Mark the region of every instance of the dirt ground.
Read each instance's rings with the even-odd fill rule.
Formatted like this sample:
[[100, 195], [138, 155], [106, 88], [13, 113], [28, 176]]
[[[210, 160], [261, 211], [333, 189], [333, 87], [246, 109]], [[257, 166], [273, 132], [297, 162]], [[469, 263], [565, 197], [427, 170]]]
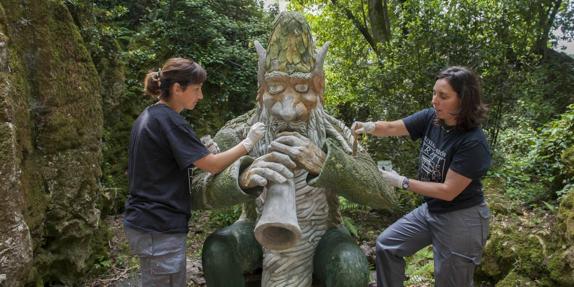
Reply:
[[[87, 282], [84, 286], [113, 286], [118, 287], [139, 286], [137, 258], [130, 255], [128, 245], [124, 235], [121, 215], [105, 219], [112, 230], [113, 238], [109, 241], [110, 251], [110, 259], [101, 263], [107, 267], [107, 272]], [[208, 211], [194, 212], [190, 225], [187, 252], [188, 257], [187, 267], [188, 287], [205, 287], [201, 264], [201, 248], [206, 237], [214, 231], [233, 222], [238, 213], [237, 208], [221, 211]], [[353, 206], [342, 210], [345, 223], [368, 258], [371, 266], [371, 271], [374, 271], [374, 249], [376, 237], [382, 230], [396, 219], [386, 215], [382, 212], [364, 207]], [[419, 287], [432, 286], [432, 252], [424, 248], [423, 250], [407, 260], [413, 267], [406, 269], [409, 280], [406, 285]], [[428, 270], [430, 265], [430, 273], [423, 270]]]

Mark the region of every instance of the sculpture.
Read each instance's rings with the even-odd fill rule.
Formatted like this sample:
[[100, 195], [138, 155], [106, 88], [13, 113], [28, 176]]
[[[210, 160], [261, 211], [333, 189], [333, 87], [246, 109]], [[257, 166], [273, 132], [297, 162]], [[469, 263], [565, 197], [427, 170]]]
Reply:
[[193, 208], [214, 208], [243, 203], [243, 213], [237, 222], [210, 235], [204, 244], [202, 257], [204, 272], [208, 286], [245, 286], [244, 274], [262, 268], [262, 286], [310, 286], [315, 283], [327, 286], [367, 286], [369, 278], [368, 262], [365, 256], [341, 223], [338, 194], [352, 201], [378, 208], [392, 209], [396, 203], [394, 190], [383, 182], [374, 162], [360, 146], [356, 155], [352, 156], [353, 134], [344, 124], [323, 111], [322, 102], [324, 87], [323, 61], [329, 46], [328, 42], [316, 53], [309, 26], [302, 15], [284, 11], [275, 21], [273, 31], [266, 51], [259, 43], [255, 43], [259, 57], [258, 76], [257, 108], [229, 122], [213, 138], [221, 149], [227, 149], [242, 139], [253, 122], [262, 121], [268, 128], [266, 135], [254, 148], [250, 155], [242, 158], [220, 174], [199, 173], [193, 176], [192, 201]]

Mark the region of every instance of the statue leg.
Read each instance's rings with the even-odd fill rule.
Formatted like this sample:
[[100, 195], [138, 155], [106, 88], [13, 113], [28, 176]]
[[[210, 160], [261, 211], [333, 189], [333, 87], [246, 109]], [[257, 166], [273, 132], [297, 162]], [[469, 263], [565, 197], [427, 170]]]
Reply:
[[254, 224], [250, 222], [237, 222], [211, 234], [204, 243], [202, 251], [202, 264], [207, 286], [212, 287], [241, 287], [245, 286], [245, 280], [243, 274], [247, 272], [251, 272], [261, 267], [262, 255], [262, 248], [256, 240], [254, 236]]
[[367, 258], [346, 229], [342, 226], [328, 230], [323, 236], [319, 243], [314, 256], [314, 269], [315, 277], [322, 286], [331, 287], [337, 286], [344, 287], [363, 287], [368, 285], [369, 279], [369, 268]]

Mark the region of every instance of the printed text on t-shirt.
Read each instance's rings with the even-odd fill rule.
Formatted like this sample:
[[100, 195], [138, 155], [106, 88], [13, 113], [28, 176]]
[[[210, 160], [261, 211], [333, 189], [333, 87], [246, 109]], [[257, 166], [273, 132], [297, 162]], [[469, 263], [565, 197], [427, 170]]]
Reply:
[[446, 171], [445, 162], [446, 152], [441, 150], [437, 148], [435, 143], [427, 137], [424, 137], [421, 154], [421, 165], [419, 173], [421, 181], [443, 182], [443, 177]]

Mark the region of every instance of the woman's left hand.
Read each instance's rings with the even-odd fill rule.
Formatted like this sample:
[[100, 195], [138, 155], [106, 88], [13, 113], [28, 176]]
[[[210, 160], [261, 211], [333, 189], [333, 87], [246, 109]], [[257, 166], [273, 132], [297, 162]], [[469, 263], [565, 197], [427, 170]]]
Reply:
[[386, 170], [379, 169], [379, 170], [382, 174], [383, 180], [395, 187], [403, 188], [402, 187], [403, 181], [404, 181], [406, 177], [402, 176], [395, 171], [394, 170], [388, 171], [384, 171]]

